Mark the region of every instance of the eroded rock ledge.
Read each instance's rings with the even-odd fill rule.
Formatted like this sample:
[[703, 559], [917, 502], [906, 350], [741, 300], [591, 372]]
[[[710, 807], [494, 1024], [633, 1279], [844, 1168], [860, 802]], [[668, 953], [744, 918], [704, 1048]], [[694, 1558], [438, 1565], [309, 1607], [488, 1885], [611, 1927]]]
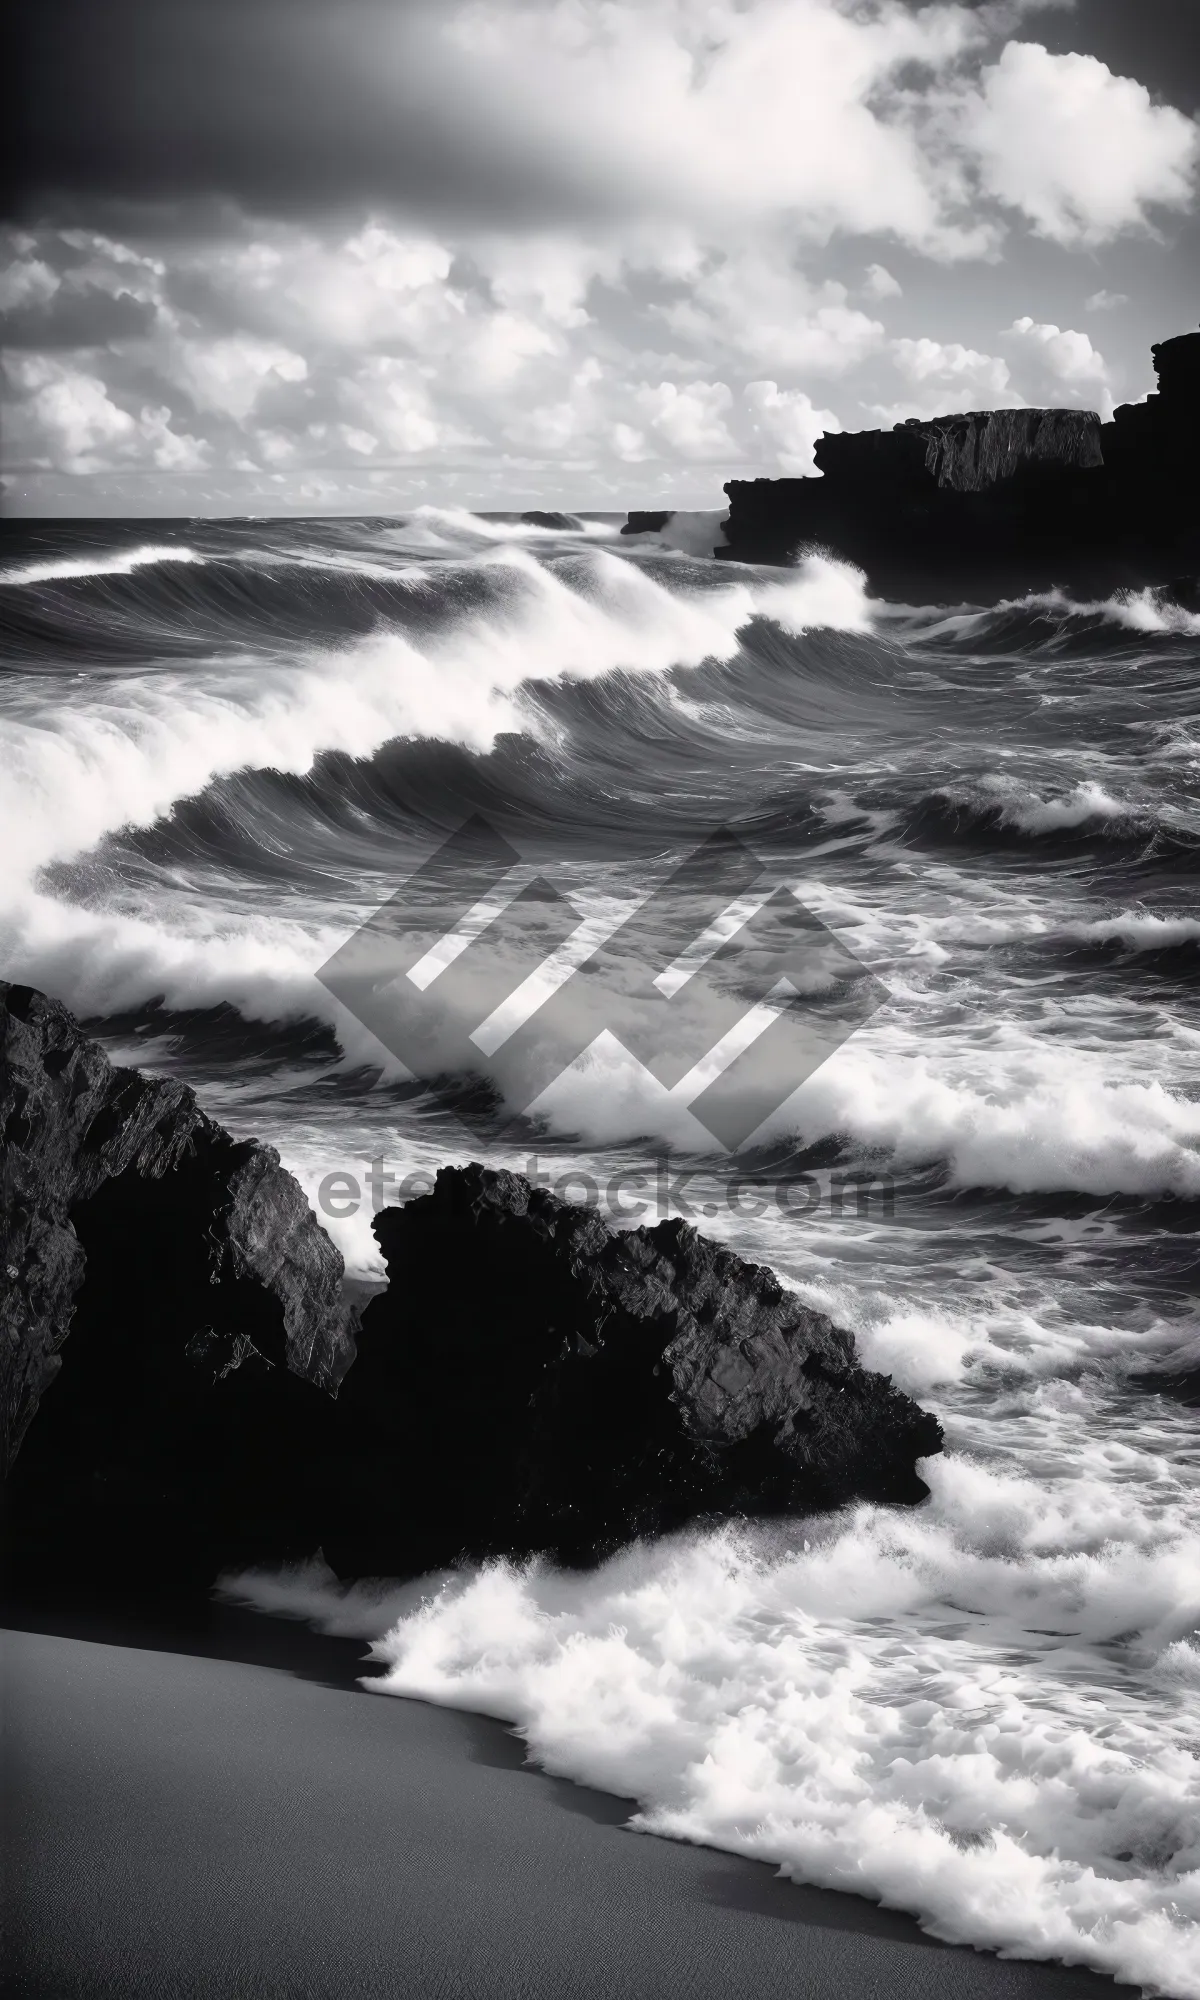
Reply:
[[[730, 510], [715, 557], [752, 563], [789, 564], [806, 549], [821, 548], [865, 570], [870, 591], [898, 602], [984, 602], [1062, 587], [1083, 598], [1105, 597], [1119, 588], [1168, 587], [1182, 604], [1200, 605], [1200, 332], [1161, 342], [1152, 349], [1158, 391], [1140, 403], [1120, 406], [1109, 423], [1083, 410], [1018, 408], [910, 419], [887, 430], [825, 434], [814, 449], [819, 477], [733, 480], [725, 485]], [[665, 516], [631, 514], [628, 526], [663, 526]]]
[[856, 1498], [913, 1503], [926, 1493], [916, 1462], [942, 1446], [937, 1421], [856, 1358], [851, 1337], [752, 1266], [679, 1221], [613, 1234], [599, 1217], [481, 1165], [442, 1169], [431, 1195], [375, 1218], [391, 1281], [356, 1323], [345, 1302], [341, 1259], [272, 1149], [230, 1137], [183, 1086], [114, 1067], [61, 1006], [29, 988], [0, 984], [3, 1299], [0, 1303], [10, 1559], [20, 1584], [56, 1577], [208, 1582], [221, 1567], [307, 1556], [320, 1546], [341, 1574], [412, 1574], [467, 1556], [548, 1551], [571, 1563], [594, 1560], [628, 1539], [727, 1514], [808, 1514]]

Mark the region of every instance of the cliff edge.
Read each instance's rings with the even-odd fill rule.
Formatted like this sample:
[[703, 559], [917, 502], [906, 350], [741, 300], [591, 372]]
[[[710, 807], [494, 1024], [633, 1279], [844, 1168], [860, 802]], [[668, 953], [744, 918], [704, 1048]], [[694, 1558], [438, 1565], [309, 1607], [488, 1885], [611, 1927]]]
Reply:
[[1186, 597], [1200, 576], [1200, 332], [1162, 342], [1151, 350], [1159, 389], [1143, 403], [1120, 407], [1109, 424], [1087, 411], [1013, 409], [911, 419], [888, 430], [825, 435], [814, 450], [821, 477], [727, 482], [730, 507], [720, 559], [787, 564], [806, 546], [819, 546], [865, 570], [871, 591], [895, 600], [997, 599], [1060, 586], [1093, 598], [1123, 587], [1177, 586]]

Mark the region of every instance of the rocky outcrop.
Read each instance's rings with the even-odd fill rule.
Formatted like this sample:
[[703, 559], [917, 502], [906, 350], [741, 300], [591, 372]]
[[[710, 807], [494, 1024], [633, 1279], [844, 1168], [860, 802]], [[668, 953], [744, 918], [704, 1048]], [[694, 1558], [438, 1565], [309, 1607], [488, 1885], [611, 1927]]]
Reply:
[[1107, 425], [1094, 413], [1074, 410], [1003, 410], [908, 421], [887, 431], [826, 435], [814, 450], [820, 478], [732, 481], [724, 488], [731, 502], [720, 557], [756, 562], [789, 563], [804, 546], [821, 546], [865, 569], [871, 590], [896, 599], [992, 598], [1063, 586], [1081, 595], [1104, 595], [1122, 586], [1191, 584], [1200, 569], [1200, 333], [1161, 343], [1152, 350], [1160, 389], [1143, 404], [1123, 406]]
[[342, 1574], [419, 1572], [461, 1556], [548, 1550], [571, 1562], [589, 1561], [626, 1540], [718, 1514], [807, 1513], [857, 1498], [915, 1502], [925, 1494], [916, 1461], [941, 1447], [937, 1421], [857, 1361], [850, 1336], [783, 1289], [770, 1271], [745, 1262], [679, 1221], [613, 1234], [598, 1216], [483, 1166], [441, 1170], [432, 1194], [375, 1219], [391, 1282], [362, 1317], [356, 1361], [340, 1258], [271, 1148], [235, 1140], [203, 1113], [186, 1087], [114, 1067], [62, 1007], [30, 989], [0, 984], [5, 1057], [2, 1083], [4, 1296], [0, 1314], [10, 1469], [6, 1493], [10, 1561], [19, 1582], [66, 1575], [102, 1584], [118, 1570], [205, 1583], [223, 1566], [310, 1555], [319, 1545]]
[[320, 1411], [354, 1354], [341, 1258], [272, 1148], [235, 1140], [202, 1112], [189, 1088], [115, 1067], [64, 1008], [32, 989], [0, 982], [2, 1185], [0, 1224], [0, 1408], [11, 1499], [27, 1549], [132, 1546], [189, 1536], [188, 1522], [228, 1526], [250, 1503], [240, 1460], [257, 1465], [257, 1507], [276, 1506], [268, 1482], [283, 1469], [268, 1440], [283, 1437], [298, 1408]]
[[660, 533], [672, 518], [672, 510], [631, 511], [620, 531], [622, 535], [639, 535], [645, 533]]
[[551, 1550], [570, 1563], [589, 1561], [636, 1535], [660, 1533], [705, 1515], [810, 1513], [856, 1498], [912, 1502], [926, 1495], [916, 1460], [941, 1448], [939, 1424], [884, 1378], [859, 1366], [850, 1335], [782, 1288], [770, 1270], [747, 1263], [679, 1220], [614, 1234], [594, 1212], [559, 1201], [517, 1175], [474, 1166], [442, 1169], [432, 1194], [375, 1218], [392, 1282], [364, 1313], [357, 1361], [339, 1394], [337, 1499], [324, 1541], [326, 1556], [346, 1574], [385, 1570], [403, 1552], [405, 1568], [425, 1568], [466, 1552]]
[[554, 511], [528, 510], [521, 514], [521, 523], [547, 530], [564, 532], [577, 531], [583, 526], [576, 516]]

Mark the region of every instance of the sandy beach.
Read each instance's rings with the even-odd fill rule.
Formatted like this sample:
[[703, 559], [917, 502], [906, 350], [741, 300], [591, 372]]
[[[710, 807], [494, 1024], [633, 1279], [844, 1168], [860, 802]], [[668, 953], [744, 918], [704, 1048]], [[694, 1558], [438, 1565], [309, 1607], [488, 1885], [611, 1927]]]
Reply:
[[222, 1606], [171, 1621], [12, 1613], [4, 1641], [4, 1751], [8, 1993], [36, 2000], [371, 2000], [411, 1995], [448, 2000], [527, 2000], [574, 1995], [616, 2000], [743, 1995], [814, 2000], [1100, 2000], [1115, 1987], [1093, 1974], [939, 1946], [906, 1918], [842, 1894], [796, 1887], [757, 1862], [627, 1832], [629, 1803], [541, 1775], [525, 1764], [523, 1748], [499, 1723], [361, 1690], [362, 1646]]

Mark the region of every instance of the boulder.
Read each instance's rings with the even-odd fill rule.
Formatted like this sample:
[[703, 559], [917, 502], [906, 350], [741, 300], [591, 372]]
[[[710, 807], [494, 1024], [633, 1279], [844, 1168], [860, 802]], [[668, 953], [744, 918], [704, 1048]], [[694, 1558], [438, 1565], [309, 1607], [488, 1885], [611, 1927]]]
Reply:
[[431, 1194], [375, 1218], [391, 1284], [364, 1312], [357, 1361], [339, 1394], [337, 1504], [324, 1538], [325, 1555], [342, 1574], [425, 1568], [467, 1554], [548, 1550], [567, 1563], [590, 1562], [633, 1537], [675, 1529], [698, 1517], [810, 1513], [856, 1499], [915, 1502], [927, 1494], [916, 1461], [942, 1448], [939, 1424], [884, 1377], [861, 1368], [850, 1335], [784, 1289], [769, 1270], [746, 1262], [679, 1220], [615, 1233], [592, 1211], [560, 1201], [516, 1174], [472, 1166], [442, 1169]]
[[431, 1194], [375, 1218], [391, 1281], [356, 1323], [345, 1301], [341, 1259], [272, 1149], [229, 1136], [182, 1085], [114, 1067], [61, 1006], [26, 987], [0, 985], [5, 1064], [0, 1089], [4, 1201], [0, 1232], [5, 1287], [0, 1312], [9, 1475], [5, 1492], [11, 1572], [22, 1587], [65, 1578], [107, 1588], [117, 1573], [154, 1587], [208, 1583], [221, 1568], [325, 1553], [341, 1574], [412, 1574], [467, 1556], [548, 1552], [569, 1563], [591, 1562], [627, 1540], [730, 1514], [806, 1514], [860, 1498], [914, 1503], [926, 1494], [917, 1461], [942, 1446], [938, 1422], [856, 1358], [851, 1336], [785, 1290], [769, 1270], [746, 1262], [680, 1221], [615, 1233], [597, 1215], [481, 1165], [442, 1169]]
[[2, 1185], [0, 1220], [0, 1405], [10, 1527], [25, 1565], [70, 1560], [85, 1568], [112, 1556], [195, 1553], [202, 1566], [248, 1531], [247, 1549], [261, 1540], [250, 1524], [271, 1525], [263, 1547], [290, 1544], [303, 1512], [293, 1491], [299, 1441], [333, 1409], [330, 1394], [353, 1357], [352, 1314], [343, 1296], [343, 1261], [272, 1148], [233, 1138], [203, 1113], [189, 1088], [115, 1067], [63, 1007], [32, 989], [0, 982]]

